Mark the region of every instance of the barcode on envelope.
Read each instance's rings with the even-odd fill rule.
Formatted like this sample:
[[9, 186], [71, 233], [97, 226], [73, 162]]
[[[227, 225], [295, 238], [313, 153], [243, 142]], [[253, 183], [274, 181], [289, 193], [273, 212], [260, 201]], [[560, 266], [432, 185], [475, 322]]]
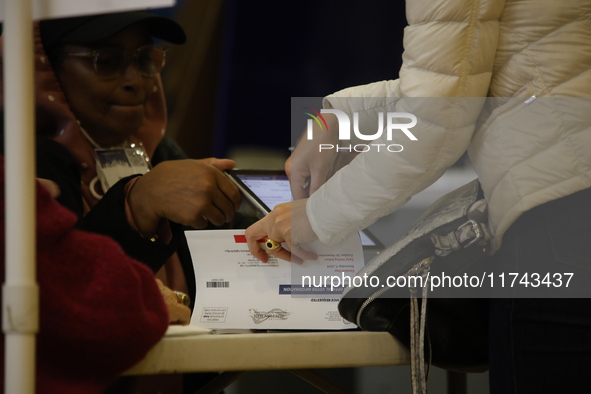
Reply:
[[229, 281], [217, 280], [212, 280], [207, 282], [206, 283], [206, 287], [209, 288], [229, 288], [230, 284], [230, 282]]

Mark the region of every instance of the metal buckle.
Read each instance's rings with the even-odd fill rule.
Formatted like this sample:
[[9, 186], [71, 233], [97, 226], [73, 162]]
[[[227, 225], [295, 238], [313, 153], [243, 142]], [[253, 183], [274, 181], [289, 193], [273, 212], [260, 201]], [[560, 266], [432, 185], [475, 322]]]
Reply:
[[482, 239], [484, 235], [480, 228], [479, 224], [476, 221], [472, 220], [468, 220], [467, 222], [463, 224], [458, 227], [457, 231], [460, 231], [463, 227], [471, 225], [472, 227], [473, 232], [475, 233], [475, 237], [471, 240], [465, 245], [462, 247], [466, 248], [470, 247], [472, 245]]

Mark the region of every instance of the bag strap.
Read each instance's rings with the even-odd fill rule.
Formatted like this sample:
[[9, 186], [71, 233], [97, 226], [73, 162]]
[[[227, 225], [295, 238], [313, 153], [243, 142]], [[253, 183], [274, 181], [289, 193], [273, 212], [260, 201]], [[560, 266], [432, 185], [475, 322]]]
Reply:
[[487, 215], [487, 202], [483, 199], [472, 204], [469, 208], [467, 214], [467, 221], [462, 224], [455, 230], [443, 235], [431, 234], [431, 240], [436, 249], [435, 253], [439, 256], [446, 256], [453, 252], [468, 248], [475, 244], [486, 246], [491, 237], [486, 225]]
[[430, 238], [435, 248], [435, 254], [422, 260], [409, 271], [406, 275], [417, 275], [422, 277], [421, 306], [419, 313], [418, 298], [419, 289], [415, 286], [410, 288], [410, 303], [411, 365], [412, 394], [427, 394], [427, 378], [425, 370], [426, 367], [424, 353], [426, 318], [426, 312], [430, 279], [429, 273], [433, 262], [437, 257], [443, 257], [455, 252], [475, 246], [483, 247], [481, 252], [485, 253], [491, 237], [486, 226], [487, 212], [487, 202], [482, 199], [475, 202], [469, 207], [466, 215], [468, 220], [449, 233], [441, 235], [432, 233]]
[[430, 278], [429, 273], [432, 262], [436, 259], [434, 255], [424, 259], [414, 267], [408, 274], [422, 277], [421, 299], [422, 297], [421, 307], [419, 313], [418, 298], [419, 289], [415, 286], [410, 286], [410, 341], [411, 363], [411, 372], [412, 394], [427, 394], [427, 375], [425, 369], [426, 367], [424, 355], [425, 334], [426, 322], [426, 314], [428, 291]]
[[431, 239], [436, 249], [436, 253], [440, 256], [445, 256], [455, 251], [458, 251], [464, 248], [467, 248], [484, 238], [484, 234], [479, 224], [473, 220], [469, 220], [458, 227], [458, 229], [445, 235], [440, 235], [432, 234]]

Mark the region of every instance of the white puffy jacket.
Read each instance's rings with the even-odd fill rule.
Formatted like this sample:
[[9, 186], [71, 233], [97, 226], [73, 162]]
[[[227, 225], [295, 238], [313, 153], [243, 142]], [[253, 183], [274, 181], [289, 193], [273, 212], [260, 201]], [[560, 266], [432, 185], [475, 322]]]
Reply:
[[325, 98], [324, 105], [345, 111], [353, 120], [352, 113], [359, 113], [361, 126], [376, 132], [377, 112], [411, 112], [419, 119], [412, 131], [419, 141], [403, 140], [404, 152], [387, 154], [363, 153], [337, 173], [308, 200], [307, 211], [313, 229], [323, 243], [334, 244], [400, 207], [414, 195], [431, 184], [468, 149], [489, 204], [489, 225], [495, 237], [494, 247], [499, 248], [504, 233], [521, 214], [532, 207], [573, 193], [591, 186], [591, 45], [591, 0], [413, 0], [407, 2], [407, 19], [409, 23], [405, 30], [403, 62], [399, 79], [345, 89]]

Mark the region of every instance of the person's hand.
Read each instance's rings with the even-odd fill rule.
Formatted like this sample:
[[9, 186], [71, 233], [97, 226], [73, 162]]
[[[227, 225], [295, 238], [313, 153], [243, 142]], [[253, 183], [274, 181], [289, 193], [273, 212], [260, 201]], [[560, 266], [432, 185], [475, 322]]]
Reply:
[[188, 160], [168, 161], [158, 164], [150, 171], [139, 178], [129, 192], [128, 199], [129, 205], [134, 222], [139, 232], [143, 235], [149, 237], [155, 233], [160, 220], [164, 218], [183, 225], [191, 226], [195, 228], [205, 228], [209, 222], [218, 226], [231, 221], [235, 213], [239, 208], [241, 200], [240, 194], [237, 188], [221, 170], [225, 170], [233, 168], [235, 164], [233, 160], [209, 158], [202, 160]]
[[[246, 229], [246, 235], [248, 246], [252, 255], [265, 263], [268, 261], [268, 254], [273, 255], [284, 260], [300, 264], [305, 260], [317, 260], [317, 255], [302, 248], [300, 244], [312, 241], [318, 238], [312, 229], [306, 213], [306, 198], [289, 203], [277, 204], [272, 211], [266, 216]], [[268, 238], [281, 243], [286, 242], [288, 249], [281, 247], [271, 250], [261, 248], [259, 241], [263, 241]]]
[[155, 279], [164, 299], [168, 309], [169, 315], [169, 323], [174, 324], [187, 325], [190, 321], [191, 311], [188, 307], [181, 303], [179, 301], [177, 294], [172, 290], [164, 285], [159, 279]]
[[46, 188], [52, 198], [56, 198], [60, 196], [61, 191], [57, 183], [53, 181], [48, 179], [36, 178], [41, 184], [43, 186]]
[[[290, 181], [290, 186], [294, 199], [307, 198], [324, 183], [332, 175], [335, 162], [337, 158], [337, 153], [336, 146], [339, 142], [338, 137], [338, 122], [336, 116], [332, 114], [323, 114], [328, 126], [326, 130], [321, 130], [317, 123], [313, 123], [313, 139], [308, 141], [305, 130], [292, 155], [287, 160], [284, 165], [286, 173]], [[319, 151], [319, 144], [331, 144], [336, 148]]]

